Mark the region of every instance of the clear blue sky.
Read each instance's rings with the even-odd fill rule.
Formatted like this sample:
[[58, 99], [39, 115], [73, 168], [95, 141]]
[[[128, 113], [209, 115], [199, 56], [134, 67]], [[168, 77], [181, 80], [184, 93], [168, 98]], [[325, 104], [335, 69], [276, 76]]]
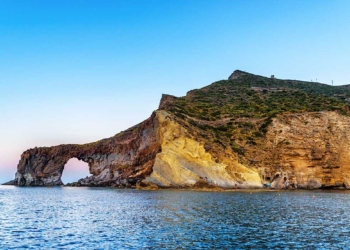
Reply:
[[189, 90], [207, 85], [214, 81], [227, 78], [233, 70], [238, 69], [266, 76], [273, 74], [280, 78], [316, 80], [327, 83], [350, 84], [350, 1], [346, 0], [299, 0], [247, 0], [243, 1], [225, 0], [160, 0], [68, 1], [0, 0], [0, 183], [13, 178], [21, 153], [28, 148], [66, 143], [84, 143], [111, 136], [147, 118], [157, 107], [162, 93], [182, 96]]

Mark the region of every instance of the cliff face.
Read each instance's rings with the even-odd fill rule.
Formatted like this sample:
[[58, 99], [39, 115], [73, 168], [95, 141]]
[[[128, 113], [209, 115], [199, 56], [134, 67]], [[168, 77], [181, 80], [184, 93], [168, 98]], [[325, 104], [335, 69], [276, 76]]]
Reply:
[[[300, 186], [306, 188], [335, 187], [345, 187], [350, 188], [350, 117], [343, 116], [333, 112], [318, 112], [316, 113], [305, 113], [284, 115], [273, 121], [267, 134], [267, 146], [266, 151], [270, 153], [263, 161], [272, 167], [266, 168], [265, 178], [269, 171], [271, 178], [280, 172], [280, 176], [284, 175]], [[274, 183], [276, 186], [280, 184], [278, 177]]]
[[[223, 162], [215, 162], [212, 155], [205, 150], [204, 144], [195, 140], [186, 129], [176, 122], [177, 118], [163, 110], [157, 110], [149, 119], [138, 125], [111, 138], [92, 143], [81, 145], [61, 145], [52, 147], [31, 149], [24, 152], [18, 165], [15, 181], [16, 185], [26, 186], [55, 185], [62, 185], [61, 177], [64, 167], [68, 160], [74, 157], [88, 163], [91, 176], [80, 180], [74, 185], [85, 186], [131, 186], [141, 181], [147, 185], [153, 183], [161, 187], [189, 187], [201, 180], [227, 188], [238, 186], [243, 187], [262, 187], [258, 172], [250, 169], [240, 164], [236, 161], [231, 162], [229, 158], [234, 157], [232, 150]], [[238, 174], [240, 178], [236, 179]]]
[[243, 141], [241, 150], [244, 150], [244, 155], [240, 155], [232, 150], [230, 146], [212, 142], [209, 133], [205, 136], [200, 135], [201, 131], [192, 126], [191, 131], [180, 125], [181, 121], [160, 110], [157, 115], [159, 122], [159, 140], [162, 150], [156, 157], [152, 174], [143, 181], [167, 187], [176, 186], [184, 187], [193, 185], [202, 179], [207, 179], [209, 182], [224, 188], [231, 188], [235, 187], [244, 188], [261, 187], [266, 183], [270, 183], [275, 188], [282, 188], [286, 180], [301, 188], [328, 188], [343, 187], [350, 188], [350, 117], [343, 116], [335, 112], [309, 112], [283, 115], [273, 118], [264, 137], [252, 144]]
[[62, 145], [51, 147], [47, 147], [30, 149], [24, 152], [18, 165], [15, 180], [15, 184], [20, 185], [62, 185], [61, 177], [64, 167], [68, 160], [74, 157], [88, 163], [90, 172], [92, 176], [88, 178], [80, 180], [78, 185], [108, 186], [113, 184], [120, 185], [126, 185], [135, 184], [137, 180], [142, 179], [151, 173], [155, 156], [160, 150], [160, 145], [157, 141], [156, 133], [157, 123], [154, 113], [149, 119], [113, 137], [92, 143], [81, 145]]
[[231, 188], [238, 187], [243, 188], [262, 187], [263, 183], [271, 182], [273, 187], [281, 187], [285, 177], [300, 187], [306, 188], [345, 187], [350, 188], [350, 118], [331, 112], [290, 114], [273, 119], [263, 143], [258, 145], [245, 145], [245, 156], [241, 157], [230, 148], [193, 135], [193, 131], [188, 131], [178, 118], [163, 110], [158, 110], [147, 120], [133, 128], [111, 138], [88, 144], [80, 145], [63, 145], [47, 148], [37, 148], [26, 151], [22, 154], [16, 175], [16, 185], [61, 185], [61, 176], [65, 165], [69, 159], [75, 157], [89, 164], [89, 169], [92, 176], [78, 181], [79, 185], [88, 186], [127, 186], [134, 185], [140, 181], [147, 185], [153, 183], [162, 187], [190, 187], [201, 181], [207, 182], [225, 188]]
[[78, 181], [75, 185], [82, 186], [133, 186], [137, 184], [142, 188], [173, 187], [195, 187], [199, 186], [227, 188], [257, 188], [269, 183], [273, 188], [281, 188], [288, 183], [303, 188], [350, 188], [350, 109], [345, 101], [347, 88], [330, 89], [326, 86], [294, 81], [263, 78], [239, 71], [235, 71], [228, 81], [220, 81], [202, 89], [189, 91], [186, 97], [179, 98], [163, 94], [158, 110], [153, 113], [150, 118], [135, 126], [110, 138], [82, 145], [66, 145], [29, 149], [22, 154], [14, 181], [14, 185], [62, 185], [61, 175], [68, 160], [74, 157], [88, 163], [91, 176]]
[[[154, 183], [163, 187], [186, 187], [194, 185], [201, 180], [204, 180], [215, 185], [226, 188], [232, 188], [236, 186], [241, 187], [263, 187], [258, 173], [256, 170], [248, 168], [237, 162], [237, 158], [232, 150], [223, 148], [219, 146], [218, 150], [222, 150], [221, 159], [216, 161], [218, 154], [208, 152], [205, 148], [205, 141], [198, 141], [190, 134], [188, 130], [183, 127], [168, 113], [164, 111], [157, 111], [157, 117], [160, 125], [158, 130], [159, 136], [159, 141], [161, 145], [161, 153], [157, 154], [156, 156], [152, 174], [143, 181], [147, 183]], [[215, 147], [215, 145], [210, 145], [210, 147]]]

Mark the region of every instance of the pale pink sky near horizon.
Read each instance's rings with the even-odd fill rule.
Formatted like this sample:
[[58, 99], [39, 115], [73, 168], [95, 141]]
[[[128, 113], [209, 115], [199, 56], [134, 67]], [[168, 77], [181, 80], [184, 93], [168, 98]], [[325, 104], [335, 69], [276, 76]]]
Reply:
[[79, 159], [73, 158], [66, 163], [65, 168], [62, 175], [61, 179], [64, 184], [65, 184], [77, 181], [78, 180], [81, 178], [85, 178], [86, 176], [90, 176], [88, 164], [85, 162], [77, 160]]

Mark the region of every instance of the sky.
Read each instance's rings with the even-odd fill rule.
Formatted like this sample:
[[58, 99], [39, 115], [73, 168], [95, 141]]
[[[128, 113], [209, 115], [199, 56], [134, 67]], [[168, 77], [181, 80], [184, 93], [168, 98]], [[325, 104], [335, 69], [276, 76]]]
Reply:
[[[48, 146], [70, 143], [86, 143], [109, 137], [149, 117], [152, 111], [157, 109], [162, 93], [183, 96], [189, 90], [206, 86], [215, 81], [227, 78], [234, 70], [238, 69], [260, 75], [269, 76], [273, 74], [278, 78], [287, 79], [312, 80], [335, 85], [350, 84], [350, 1], [346, 0], [263, 0], [149, 0], [145, 1], [129, 0], [98, 1], [78, 0], [43, 1], [35, 0], [0, 0], [0, 183], [14, 179], [17, 164], [23, 151], [36, 146]], [[87, 164], [72, 159], [67, 165], [64, 174], [71, 170], [71, 181], [88, 175]]]

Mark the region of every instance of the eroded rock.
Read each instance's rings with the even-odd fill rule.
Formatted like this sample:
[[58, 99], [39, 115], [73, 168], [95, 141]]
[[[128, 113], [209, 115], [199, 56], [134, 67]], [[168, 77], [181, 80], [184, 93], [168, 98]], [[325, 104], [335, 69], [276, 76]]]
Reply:
[[245, 154], [244, 159], [236, 153], [220, 144], [214, 144], [205, 138], [191, 135], [195, 130], [191, 132], [179, 123], [177, 118], [163, 110], [158, 110], [148, 119], [142, 123], [113, 137], [96, 142], [82, 145], [61, 145], [53, 147], [36, 148], [25, 151], [22, 155], [14, 181], [6, 183], [24, 186], [62, 185], [61, 177], [64, 166], [70, 158], [75, 157], [88, 163], [91, 176], [81, 179], [69, 185], [74, 186], [93, 186], [136, 187], [140, 189], [158, 189], [159, 187], [194, 188], [203, 184], [205, 179], [207, 187], [228, 188], [261, 188], [265, 182], [271, 182], [271, 188], [283, 188], [286, 181], [293, 183], [300, 188], [312, 189], [317, 188], [349, 188], [350, 178], [350, 118], [334, 112], [305, 113], [284, 115], [274, 118], [266, 133], [265, 142], [257, 145], [249, 145], [244, 148]]
[[14, 183], [21, 186], [62, 185], [61, 177], [64, 167], [68, 160], [74, 157], [88, 163], [91, 176], [78, 181], [79, 185], [86, 186], [109, 186], [118, 179], [123, 180], [130, 178], [144, 178], [151, 173], [155, 157], [160, 150], [160, 145], [157, 140], [156, 134], [157, 120], [154, 113], [150, 118], [139, 124], [110, 138], [91, 143], [81, 145], [73, 144], [50, 147], [45, 147], [30, 149], [24, 152], [18, 165]]

